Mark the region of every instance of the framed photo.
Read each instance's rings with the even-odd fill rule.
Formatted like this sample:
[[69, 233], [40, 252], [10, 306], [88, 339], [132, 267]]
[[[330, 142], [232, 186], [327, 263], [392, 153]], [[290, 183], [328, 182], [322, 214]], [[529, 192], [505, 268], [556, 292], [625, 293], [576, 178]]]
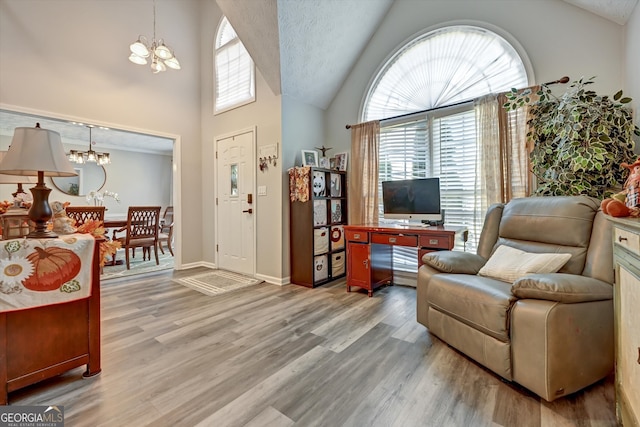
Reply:
[[322, 168], [327, 168], [327, 170], [330, 166], [330, 163], [328, 158], [326, 157], [321, 157], [319, 160], [319, 166]]
[[336, 166], [335, 157], [332, 157], [329, 159], [330, 163], [330, 169], [336, 169]]
[[343, 152], [341, 153], [336, 153], [335, 157], [336, 169], [340, 171], [346, 171], [347, 169], [348, 154], [347, 152]]
[[312, 150], [302, 150], [302, 165], [305, 166], [309, 166], [318, 167], [318, 154], [316, 151]]

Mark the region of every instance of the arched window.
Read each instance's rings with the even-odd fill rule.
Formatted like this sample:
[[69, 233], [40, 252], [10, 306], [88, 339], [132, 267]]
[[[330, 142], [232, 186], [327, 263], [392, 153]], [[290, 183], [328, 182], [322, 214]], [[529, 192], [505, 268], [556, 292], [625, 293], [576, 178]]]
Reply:
[[215, 114], [255, 101], [255, 67], [253, 61], [226, 17], [223, 17], [219, 25], [215, 42], [215, 95], [214, 110]]
[[364, 104], [363, 121], [386, 118], [452, 104], [462, 101], [474, 99], [483, 95], [527, 86], [527, 74], [522, 60], [514, 48], [503, 38], [493, 32], [483, 28], [466, 25], [447, 27], [432, 31], [418, 37], [404, 46], [385, 64], [372, 84]]
[[[477, 243], [477, 232], [484, 214], [477, 211], [478, 190], [476, 183], [477, 126], [473, 100], [482, 96], [528, 86], [527, 74], [523, 61], [514, 47], [499, 35], [484, 28], [467, 25], [457, 25], [441, 28], [421, 35], [401, 47], [382, 67], [370, 87], [362, 107], [362, 121], [381, 119], [379, 159], [379, 183], [390, 180], [431, 177], [439, 177], [441, 186], [441, 206], [445, 211], [447, 225], [466, 225], [471, 232], [467, 250], [474, 250]], [[409, 270], [415, 269], [416, 254], [403, 255], [394, 249], [394, 268], [405, 261]], [[427, 113], [410, 114], [430, 109]]]

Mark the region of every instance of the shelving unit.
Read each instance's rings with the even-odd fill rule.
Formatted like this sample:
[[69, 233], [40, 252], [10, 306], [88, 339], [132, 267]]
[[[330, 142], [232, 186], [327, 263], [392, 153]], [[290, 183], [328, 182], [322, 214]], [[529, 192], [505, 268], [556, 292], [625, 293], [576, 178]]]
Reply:
[[290, 251], [291, 279], [292, 283], [308, 287], [315, 287], [345, 276], [346, 272], [346, 246], [343, 226], [347, 224], [347, 172], [313, 167], [291, 168], [290, 173], [294, 177], [292, 182], [290, 178]]

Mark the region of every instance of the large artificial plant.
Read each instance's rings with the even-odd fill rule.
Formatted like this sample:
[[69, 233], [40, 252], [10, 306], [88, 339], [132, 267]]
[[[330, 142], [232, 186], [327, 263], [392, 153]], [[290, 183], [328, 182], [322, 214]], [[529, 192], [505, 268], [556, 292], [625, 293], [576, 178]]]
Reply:
[[513, 89], [507, 95], [508, 100], [503, 106], [508, 110], [514, 110], [526, 105], [530, 107], [528, 138], [534, 145], [530, 156], [532, 171], [537, 180], [536, 195], [587, 195], [598, 198], [607, 197], [621, 188], [628, 172], [619, 164], [633, 161], [633, 134], [640, 136], [640, 129], [634, 125], [631, 113], [625, 106], [632, 99], [624, 96], [621, 90], [612, 97], [597, 95], [594, 91], [584, 89], [595, 81], [593, 77], [572, 82], [568, 90], [561, 96], [555, 96], [547, 85], [542, 85], [534, 95], [531, 89], [520, 91]]

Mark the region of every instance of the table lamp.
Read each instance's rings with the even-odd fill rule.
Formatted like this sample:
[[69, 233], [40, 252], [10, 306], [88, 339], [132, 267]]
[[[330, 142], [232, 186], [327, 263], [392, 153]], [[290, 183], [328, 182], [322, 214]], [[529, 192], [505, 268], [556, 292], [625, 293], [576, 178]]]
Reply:
[[26, 237], [31, 238], [53, 238], [58, 236], [54, 233], [47, 230], [47, 222], [52, 218], [52, 211], [47, 198], [52, 190], [44, 184], [44, 176], [58, 176], [65, 177], [78, 175], [67, 158], [61, 141], [60, 134], [54, 131], [40, 128], [39, 122], [35, 128], [19, 127], [15, 129], [12, 142], [7, 153], [0, 163], [0, 174], [27, 176], [38, 176], [36, 186], [30, 189], [33, 196], [33, 203], [28, 213], [29, 217], [35, 224], [35, 228]]

